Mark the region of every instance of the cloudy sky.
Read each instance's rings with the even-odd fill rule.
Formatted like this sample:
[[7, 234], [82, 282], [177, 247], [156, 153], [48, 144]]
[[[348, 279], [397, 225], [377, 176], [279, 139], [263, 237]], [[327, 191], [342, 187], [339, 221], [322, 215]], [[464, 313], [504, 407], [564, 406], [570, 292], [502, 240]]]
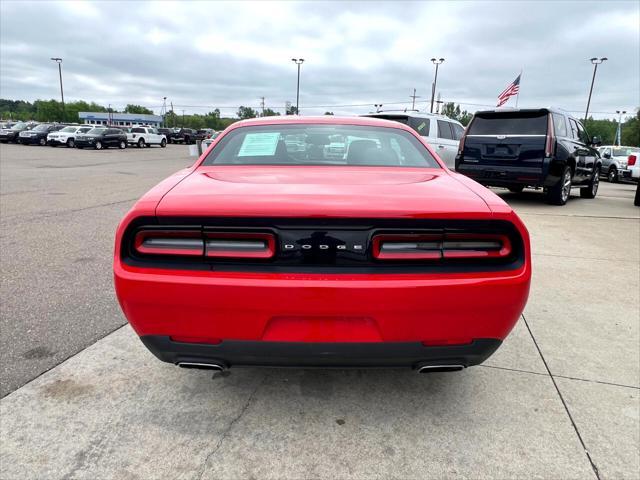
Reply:
[[429, 99], [434, 70], [430, 57], [445, 57], [439, 72], [437, 89], [444, 100], [457, 102], [470, 111], [495, 104], [497, 95], [523, 70], [519, 106], [555, 105], [577, 113], [584, 111], [592, 72], [591, 57], [607, 56], [609, 60], [599, 67], [591, 109], [598, 118], [620, 109], [633, 111], [640, 106], [640, 2], [535, 1], [362, 2], [192, 2], [68, 2], [0, 0], [0, 97], [15, 99], [59, 98], [58, 70], [49, 57], [62, 57], [66, 100], [89, 100], [119, 108], [131, 102], [159, 110], [165, 95], [178, 111], [203, 113], [217, 107], [231, 117], [239, 105], [258, 106], [263, 95], [267, 106], [282, 111], [286, 101], [295, 102], [296, 68], [290, 58], [303, 57], [301, 81], [301, 114], [320, 114], [327, 110], [340, 114], [364, 113], [380, 102], [384, 109], [411, 107], [410, 93], [416, 88], [422, 110]]

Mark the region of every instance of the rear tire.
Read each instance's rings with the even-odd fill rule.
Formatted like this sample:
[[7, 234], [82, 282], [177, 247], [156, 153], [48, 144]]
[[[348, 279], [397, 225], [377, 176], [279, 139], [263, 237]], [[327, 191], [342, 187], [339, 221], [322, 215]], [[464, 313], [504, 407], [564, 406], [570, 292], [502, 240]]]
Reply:
[[73, 138], [69, 138], [66, 143], [66, 146], [69, 148], [74, 148], [75, 146], [75, 142]]
[[119, 143], [119, 148], [121, 149], [125, 149], [127, 145], [127, 142], [122, 140]]
[[556, 185], [548, 188], [546, 196], [549, 204], [557, 205], [561, 206], [566, 204], [570, 196], [572, 180], [572, 172], [570, 167], [566, 166], [560, 179]]
[[520, 193], [523, 191], [524, 187], [525, 186], [519, 185], [508, 186], [508, 190], [513, 193]]
[[595, 168], [592, 176], [589, 182], [586, 187], [580, 189], [580, 194], [581, 198], [592, 199], [596, 197], [598, 189], [600, 173], [598, 168]]
[[39, 141], [39, 145], [42, 146], [46, 146], [46, 144], [47, 142], [45, 138], [41, 138]]
[[617, 168], [613, 166], [609, 169], [608, 173], [607, 178], [610, 183], [618, 183], [619, 178], [618, 175]]
[[143, 148], [145, 147], [145, 143], [144, 139], [140, 138], [137, 144], [138, 148]]
[[165, 148], [167, 144], [167, 143], [166, 139], [162, 139], [160, 144], [161, 148]]
[[634, 205], [640, 207], [640, 181], [639, 181], [637, 186], [634, 201]]
[[95, 145], [95, 149], [97, 150], [101, 150], [103, 147], [102, 142], [100, 141], [96, 141]]

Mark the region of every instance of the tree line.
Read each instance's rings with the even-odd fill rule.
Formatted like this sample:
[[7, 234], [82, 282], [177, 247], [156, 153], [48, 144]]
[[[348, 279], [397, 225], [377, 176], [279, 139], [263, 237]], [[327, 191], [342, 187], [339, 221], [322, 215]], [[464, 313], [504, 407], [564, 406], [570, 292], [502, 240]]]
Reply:
[[[122, 111], [110, 108], [93, 102], [77, 101], [65, 103], [64, 112], [60, 101], [54, 100], [35, 100], [33, 103], [21, 100], [0, 99], [0, 118], [18, 120], [33, 120], [41, 122], [57, 122], [80, 123], [79, 111], [100, 112], [153, 114], [152, 110], [140, 105], [128, 104]], [[234, 118], [222, 117], [219, 108], [204, 114], [197, 114], [181, 115], [171, 110], [167, 111], [165, 118], [165, 127], [181, 127], [197, 129], [206, 128], [217, 130], [222, 130], [239, 119], [246, 119], [261, 116], [277, 116], [281, 114], [269, 108], [259, 111], [250, 107], [240, 106]], [[585, 127], [591, 136], [598, 136], [604, 144], [615, 144], [618, 125], [617, 119], [606, 119], [598, 120], [588, 117]], [[640, 108], [635, 115], [625, 118], [621, 128], [621, 144], [629, 146], [640, 146]], [[443, 104], [440, 113], [450, 118], [457, 120], [466, 126], [474, 115], [453, 102]], [[288, 106], [284, 115], [292, 115], [297, 113], [295, 106]], [[324, 115], [334, 115], [327, 111]]]

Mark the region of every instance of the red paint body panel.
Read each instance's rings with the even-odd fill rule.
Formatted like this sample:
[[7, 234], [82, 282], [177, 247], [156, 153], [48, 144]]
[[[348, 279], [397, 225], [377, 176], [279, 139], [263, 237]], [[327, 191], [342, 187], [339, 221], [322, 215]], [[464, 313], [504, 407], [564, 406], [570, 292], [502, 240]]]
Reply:
[[[448, 339], [505, 338], [518, 320], [527, 300], [531, 275], [529, 237], [525, 227], [509, 206], [493, 193], [469, 179], [445, 169], [323, 166], [200, 166], [207, 153], [191, 168], [180, 172], [161, 183], [142, 198], [121, 222], [116, 235], [114, 266], [116, 292], [125, 315], [138, 334], [231, 340], [324, 342], [401, 342], [405, 341], [444, 342]], [[192, 271], [134, 267], [120, 260], [121, 239], [128, 224], [137, 217], [150, 215], [161, 217], [273, 217], [487, 219], [501, 219], [513, 223], [522, 237], [525, 248], [525, 261], [519, 269], [507, 271], [455, 273], [395, 274], [252, 273], [248, 272]], [[410, 128], [397, 123], [367, 118], [325, 118], [282, 117], [271, 120], [253, 120], [234, 124], [229, 130], [252, 124], [299, 123], [339, 123], [406, 129], [424, 143]], [[223, 132], [209, 148], [215, 148]]]

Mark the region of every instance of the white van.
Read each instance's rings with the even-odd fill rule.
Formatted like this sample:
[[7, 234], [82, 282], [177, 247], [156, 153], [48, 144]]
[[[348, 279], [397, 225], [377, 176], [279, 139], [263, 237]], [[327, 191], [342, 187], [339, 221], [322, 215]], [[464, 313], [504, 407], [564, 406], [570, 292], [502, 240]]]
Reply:
[[461, 123], [457, 121], [442, 115], [418, 112], [416, 111], [399, 111], [397, 112], [384, 112], [368, 114], [362, 116], [392, 120], [406, 124], [418, 132], [433, 148], [446, 165], [452, 170], [455, 168], [455, 158], [458, 151], [459, 141], [463, 136], [465, 127]]

